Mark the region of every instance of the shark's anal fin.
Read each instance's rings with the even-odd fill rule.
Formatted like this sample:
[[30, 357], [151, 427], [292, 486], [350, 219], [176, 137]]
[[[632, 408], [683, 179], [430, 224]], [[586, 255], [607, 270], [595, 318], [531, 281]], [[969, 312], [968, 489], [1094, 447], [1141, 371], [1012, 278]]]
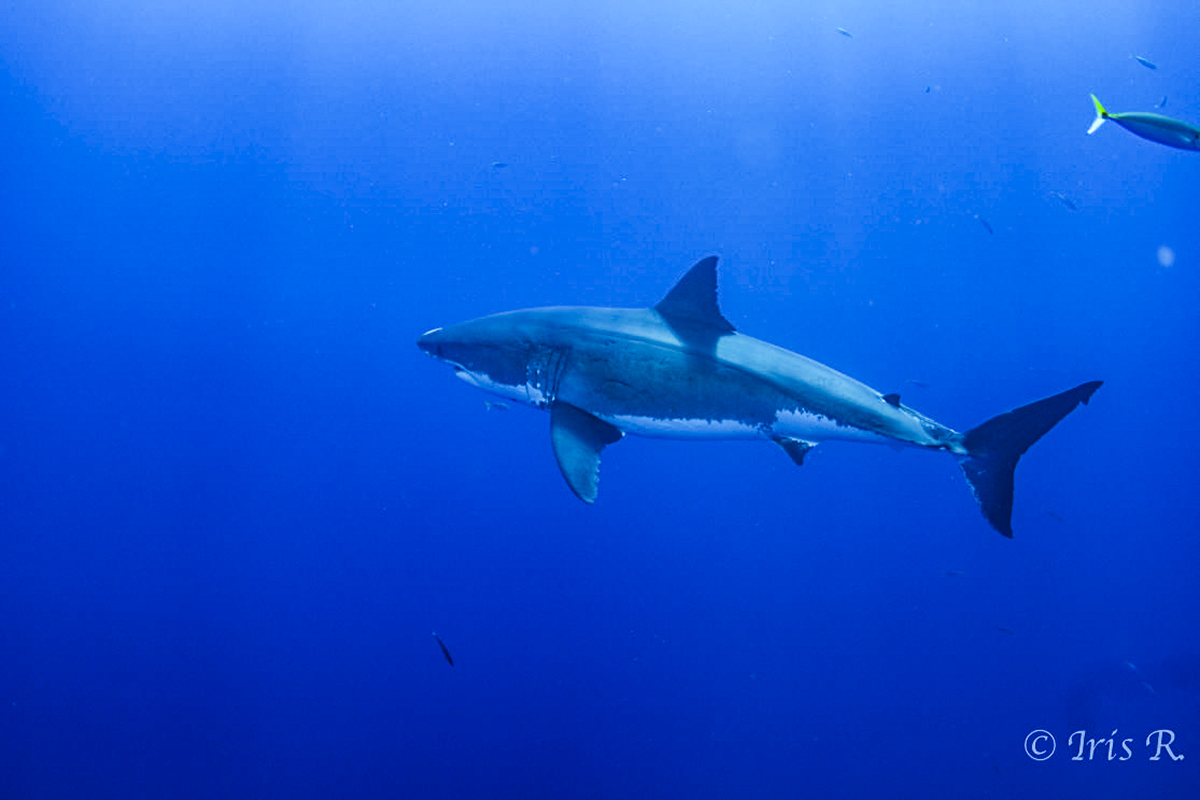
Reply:
[[797, 466], [802, 466], [805, 456], [812, 448], [816, 446], [816, 442], [811, 442], [804, 440], [787, 437], [778, 437], [773, 439], [787, 454]]
[[551, 441], [560, 471], [570, 488], [581, 501], [590, 504], [595, 501], [598, 490], [600, 455], [604, 447], [619, 440], [624, 435], [618, 428], [572, 405], [556, 400], [550, 405], [551, 427]]

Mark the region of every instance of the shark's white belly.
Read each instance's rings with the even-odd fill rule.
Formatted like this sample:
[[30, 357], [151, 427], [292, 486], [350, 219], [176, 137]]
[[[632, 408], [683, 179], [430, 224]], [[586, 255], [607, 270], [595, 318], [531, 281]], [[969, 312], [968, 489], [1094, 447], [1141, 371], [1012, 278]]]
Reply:
[[901, 440], [856, 427], [840, 423], [829, 417], [803, 410], [784, 410], [778, 412], [771, 432], [773, 436], [793, 438], [813, 442], [837, 440], [883, 443], [895, 443]]
[[775, 439], [781, 437], [799, 439], [815, 443], [832, 439], [881, 443], [898, 441], [891, 438], [843, 424], [822, 415], [804, 411], [779, 411], [773, 424], [765, 426], [732, 419], [666, 419], [631, 414], [617, 415], [596, 415], [627, 433], [658, 438], [721, 439]]
[[[762, 439], [793, 438], [815, 443], [828, 440], [841, 440], [867, 442], [896, 442], [900, 440], [839, 422], [829, 417], [806, 410], [779, 410], [770, 424], [734, 419], [698, 418], [663, 418], [637, 413], [600, 413], [596, 409], [581, 407], [586, 411], [613, 425], [625, 433], [656, 438], [704, 439]], [[488, 376], [460, 369], [455, 375], [471, 385], [502, 397], [544, 409], [549, 400], [539, 386], [532, 382], [516, 385], [508, 385], [491, 380]]]
[[760, 427], [735, 420], [687, 419], [661, 419], [647, 416], [629, 415], [604, 415], [599, 417], [626, 433], [657, 438], [732, 439], [750, 439], [769, 438]]

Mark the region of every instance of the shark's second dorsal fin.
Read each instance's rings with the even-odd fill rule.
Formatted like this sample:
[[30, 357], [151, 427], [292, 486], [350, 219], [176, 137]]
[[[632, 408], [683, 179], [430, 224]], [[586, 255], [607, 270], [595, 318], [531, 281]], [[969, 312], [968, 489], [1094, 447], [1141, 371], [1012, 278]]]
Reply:
[[619, 429], [595, 416], [572, 405], [556, 400], [550, 405], [551, 425], [551, 442], [561, 473], [571, 489], [579, 499], [589, 504], [594, 503], [598, 490], [600, 454], [605, 446], [622, 438], [623, 434]]
[[721, 315], [717, 300], [716, 256], [710, 256], [697, 262], [654, 308], [673, 328], [701, 328], [715, 331], [719, 334], [734, 332], [736, 328]]

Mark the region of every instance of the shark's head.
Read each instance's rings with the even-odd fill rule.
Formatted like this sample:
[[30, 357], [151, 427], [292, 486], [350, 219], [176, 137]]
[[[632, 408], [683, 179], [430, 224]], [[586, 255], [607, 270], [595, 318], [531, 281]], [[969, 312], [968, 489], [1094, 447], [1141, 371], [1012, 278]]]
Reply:
[[520, 324], [515, 324], [517, 312], [491, 316], [428, 331], [417, 340], [418, 347], [430, 356], [451, 366], [459, 378], [474, 386], [520, 402], [537, 402], [530, 396], [529, 369], [532, 347]]
[[451, 364], [455, 364], [451, 356], [459, 349], [454, 346], [454, 336], [444, 328], [438, 327], [427, 332], [417, 339], [417, 346], [428, 355], [434, 358]]

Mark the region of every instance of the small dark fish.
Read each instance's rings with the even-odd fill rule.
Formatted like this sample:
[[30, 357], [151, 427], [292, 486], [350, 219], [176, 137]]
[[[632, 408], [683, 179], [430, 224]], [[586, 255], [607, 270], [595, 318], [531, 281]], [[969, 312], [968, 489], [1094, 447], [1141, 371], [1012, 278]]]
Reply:
[[988, 221], [988, 220], [981, 216], [976, 213], [975, 217], [989, 234], [994, 234], [994, 230], [992, 226]]
[[1167, 103], [1168, 96], [1164, 95], [1160, 101], [1153, 107], [1162, 109]]
[[839, 27], [835, 30], [842, 35], [849, 38], [853, 38], [851, 33], [843, 28]]
[[450, 666], [454, 666], [454, 662], [446, 646], [439, 636], [434, 631], [433, 635], [443, 654]]
[[997, 626], [997, 630], [1003, 633], [1010, 635], [1015, 635], [1016, 631], [1012, 628], [1003, 626]]
[[965, 576], [965, 570], [959, 569], [947, 569], [943, 571], [943, 576], [950, 578], [957, 578]]
[[1078, 205], [1063, 193], [1059, 192], [1052, 192], [1053, 195], [1066, 207], [1071, 211], [1078, 211]]
[[501, 170], [506, 168], [510, 165], [506, 162], [495, 161], [497, 162], [492, 162], [491, 167], [494, 170]]
[[509, 406], [502, 402], [490, 401], [484, 400], [486, 411], [505, 411], [509, 410]]
[[927, 86], [924, 91], [926, 93], [930, 93], [931, 89], [931, 86]]
[[1145, 58], [1141, 56], [1135, 54], [1134, 57], [1137, 62], [1147, 68], [1153, 70], [1157, 70], [1157, 65]]
[[909, 384], [918, 388], [926, 389], [930, 388], [931, 384], [925, 381], [917, 379], [909, 378], [905, 379], [905, 383]]

